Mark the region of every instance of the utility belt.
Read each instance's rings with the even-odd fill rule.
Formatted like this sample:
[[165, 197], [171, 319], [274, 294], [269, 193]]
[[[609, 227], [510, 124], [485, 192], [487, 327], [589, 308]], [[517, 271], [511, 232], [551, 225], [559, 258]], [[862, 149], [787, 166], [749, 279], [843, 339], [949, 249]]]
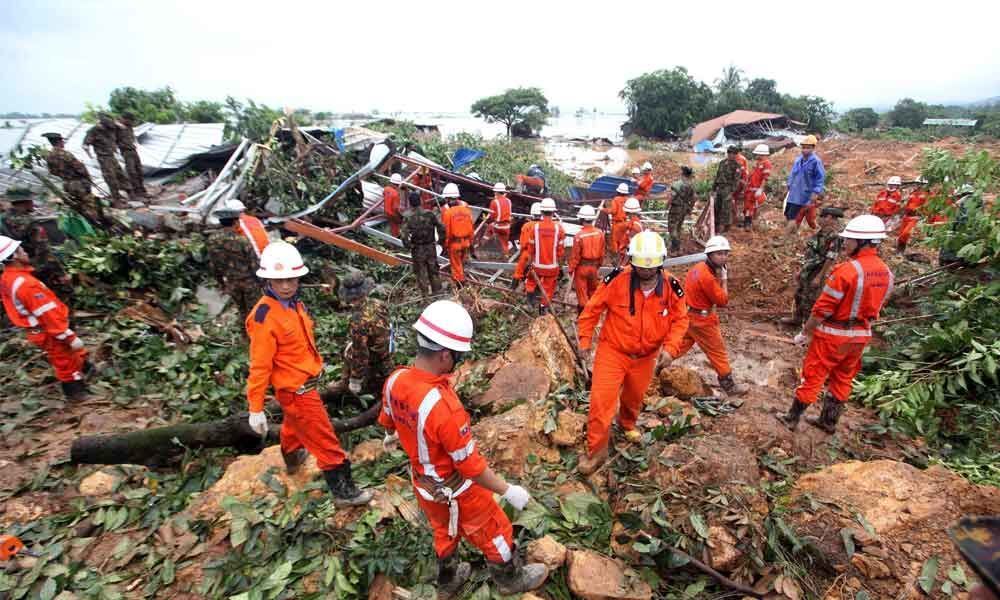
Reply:
[[689, 313], [696, 314], [703, 317], [708, 317], [714, 313], [714, 307], [707, 309], [698, 309], [689, 306]]
[[658, 354], [660, 351], [660, 347], [658, 347], [653, 351], [644, 355], [636, 354], [624, 353], [629, 359], [634, 360], [638, 360], [647, 359]]
[[278, 393], [295, 396], [301, 396], [317, 389], [319, 382], [319, 375], [308, 378], [297, 390], [279, 390]]
[[603, 263], [603, 258], [596, 258], [592, 259], [582, 258], [579, 262], [580, 265], [595, 266], [599, 266]]
[[451, 539], [458, 535], [459, 507], [457, 498], [471, 487], [473, 482], [461, 475], [458, 471], [455, 471], [445, 479], [423, 475], [413, 475], [412, 480], [417, 491], [424, 500], [431, 502], [448, 505], [449, 511], [449, 517], [448, 534]]
[[[858, 319], [844, 320], [837, 320], [826, 318], [816, 328], [817, 331], [831, 335], [850, 338], [857, 337], [871, 337], [872, 333], [870, 328], [865, 320]], [[864, 328], [860, 330], [859, 326]]]

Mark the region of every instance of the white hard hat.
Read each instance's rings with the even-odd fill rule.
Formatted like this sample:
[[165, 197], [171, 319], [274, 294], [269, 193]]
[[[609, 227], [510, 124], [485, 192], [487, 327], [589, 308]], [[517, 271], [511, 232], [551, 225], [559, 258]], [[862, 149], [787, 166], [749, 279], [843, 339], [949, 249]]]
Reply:
[[628, 251], [631, 264], [638, 267], [649, 268], [662, 266], [665, 257], [667, 253], [665, 241], [658, 233], [651, 231], [644, 231], [634, 235], [630, 241]]
[[766, 144], [759, 144], [754, 148], [753, 153], [755, 155], [761, 155], [765, 156], [770, 154], [769, 146]]
[[230, 218], [234, 219], [238, 217], [240, 213], [244, 212], [246, 208], [244, 204], [239, 199], [232, 199], [225, 204], [214, 210], [212, 214], [219, 219], [223, 219]]
[[400, 173], [393, 173], [390, 178], [390, 183], [395, 184], [393, 185], [398, 185], [402, 184], [403, 179]]
[[639, 202], [635, 197], [630, 197], [625, 201], [623, 209], [625, 213], [638, 213], [642, 210]]
[[447, 183], [444, 188], [442, 194], [446, 198], [459, 198], [460, 196], [458, 186], [454, 183]]
[[717, 235], [709, 239], [705, 247], [704, 252], [707, 254], [714, 252], [731, 250], [730, 244], [725, 236]]
[[305, 266], [299, 251], [291, 244], [279, 239], [268, 244], [261, 253], [260, 266], [256, 273], [258, 277], [266, 279], [285, 279], [296, 278], [306, 275], [310, 270]]
[[915, 180], [918, 184], [923, 185], [927, 185], [929, 182], [926, 178], [922, 176], [918, 176]]
[[531, 204], [530, 211], [530, 215], [534, 217], [535, 216], [541, 216], [541, 202], [535, 202]]
[[231, 210], [239, 212], [245, 212], [246, 208], [243, 202], [237, 199], [232, 199], [227, 202], [226, 206]]
[[643, 163], [642, 168], [643, 171], [649, 171], [653, 169], [653, 167], [651, 163], [647, 161]]
[[540, 210], [543, 212], [555, 212], [557, 209], [555, 202], [552, 198], [544, 198], [540, 204]]
[[476, 172], [470, 172], [467, 176], [472, 179], [479, 180], [477, 181], [482, 181], [482, 179], [480, 175]]
[[474, 328], [472, 319], [467, 311], [461, 304], [448, 300], [439, 300], [426, 307], [413, 325], [414, 329], [428, 340], [445, 348], [459, 352], [470, 352]]
[[505, 184], [501, 182], [497, 182], [493, 187], [493, 191], [497, 193], [506, 193], [507, 189]]
[[0, 236], [0, 262], [3, 262], [10, 258], [21, 244], [21, 241], [5, 236]]
[[890, 176], [887, 182], [887, 185], [895, 185], [899, 186], [902, 182], [900, 176]]
[[640, 174], [640, 170], [639, 167], [634, 167], [631, 169], [631, 173], [634, 175], [638, 175]]
[[881, 240], [887, 237], [884, 223], [881, 218], [874, 215], [866, 214], [852, 218], [846, 225], [839, 237], [862, 240]]
[[581, 220], [593, 220], [597, 218], [597, 213], [593, 206], [588, 205], [584, 205], [580, 207], [578, 213], [577, 218]]
[[617, 185], [616, 192], [619, 194], [625, 194], [629, 193], [629, 185], [624, 182]]

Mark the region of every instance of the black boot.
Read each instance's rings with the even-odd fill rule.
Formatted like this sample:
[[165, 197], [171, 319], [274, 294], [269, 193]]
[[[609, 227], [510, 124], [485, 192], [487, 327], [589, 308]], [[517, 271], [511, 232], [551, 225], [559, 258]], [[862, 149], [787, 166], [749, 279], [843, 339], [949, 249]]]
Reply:
[[747, 393], [749, 390], [748, 385], [736, 383], [731, 373], [724, 376], [719, 376], [718, 380], [720, 388], [729, 396], [739, 396]]
[[516, 556], [506, 563], [489, 563], [488, 568], [497, 591], [503, 596], [524, 593], [537, 589], [543, 585], [548, 575], [548, 568], [542, 563], [533, 563], [522, 566], [520, 561]]
[[744, 219], [744, 226], [747, 230], [752, 228], [752, 217], [748, 216], [747, 215]]
[[471, 565], [467, 562], [459, 561], [455, 554], [443, 559], [438, 559], [437, 568], [438, 568], [437, 581], [437, 596], [438, 600], [449, 600], [457, 595], [461, 591], [471, 574]]
[[82, 381], [61, 382], [61, 389], [67, 401], [74, 402], [81, 402], [89, 399], [88, 391], [84, 382]]
[[283, 460], [286, 467], [286, 472], [291, 475], [297, 473], [308, 457], [308, 453], [305, 448], [300, 448], [288, 454], [282, 453]]
[[818, 418], [810, 416], [806, 417], [806, 422], [832, 435], [836, 432], [836, 427], [843, 409], [844, 403], [839, 401], [829, 393], [826, 393], [823, 400], [823, 405], [821, 413]]
[[787, 413], [780, 413], [776, 415], [776, 418], [785, 424], [790, 431], [796, 431], [801, 417], [808, 406], [795, 398]]
[[351, 472], [351, 465], [349, 460], [345, 460], [342, 464], [331, 470], [322, 472], [334, 499], [334, 503], [339, 506], [355, 506], [367, 504], [371, 499], [372, 495], [370, 491], [359, 490], [354, 483]]

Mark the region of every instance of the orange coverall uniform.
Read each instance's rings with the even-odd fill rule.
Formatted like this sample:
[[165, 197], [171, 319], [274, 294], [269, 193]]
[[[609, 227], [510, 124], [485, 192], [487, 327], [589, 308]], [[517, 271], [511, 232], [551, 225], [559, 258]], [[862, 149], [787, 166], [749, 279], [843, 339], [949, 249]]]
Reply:
[[626, 430], [634, 429], [642, 404], [644, 395], [652, 379], [656, 362], [662, 348], [673, 357], [680, 356], [680, 345], [688, 326], [688, 312], [681, 283], [666, 271], [662, 271], [656, 286], [648, 296], [639, 288], [638, 278], [633, 281], [633, 268], [629, 266], [597, 289], [578, 318], [579, 344], [581, 350], [590, 350], [594, 330], [602, 315], [606, 314], [594, 361], [587, 433], [589, 454], [593, 455], [608, 445], [612, 420], [617, 412], [620, 424]]
[[[433, 178], [429, 172], [421, 174], [418, 173], [414, 178], [413, 184], [423, 189], [433, 191]], [[437, 207], [434, 196], [427, 192], [421, 192], [421, 199], [423, 208], [430, 210]]]
[[601, 209], [601, 212], [608, 214], [611, 222], [611, 249], [616, 252], [618, 251], [620, 238], [623, 232], [623, 228], [626, 218], [626, 214], [624, 211], [624, 204], [627, 199], [627, 196], [618, 195], [613, 198], [609, 206]]
[[332, 470], [344, 462], [346, 458], [316, 387], [323, 363], [315, 342], [313, 321], [300, 300], [281, 301], [268, 289], [244, 321], [250, 344], [250, 364], [247, 385], [247, 400], [251, 412], [260, 412], [264, 410], [265, 393], [269, 385], [274, 389], [275, 396], [283, 411], [283, 421], [280, 432], [281, 452], [289, 454], [303, 447], [316, 458], [319, 469], [325, 471]]
[[582, 311], [589, 299], [597, 289], [599, 282], [598, 271], [603, 261], [605, 250], [605, 240], [603, 232], [598, 229], [591, 224], [586, 224], [574, 237], [574, 241], [568, 263], [578, 301], [578, 311]]
[[235, 226], [241, 234], [245, 236], [249, 241], [258, 259], [266, 246], [270, 243], [270, 239], [268, 235], [265, 227], [259, 219], [253, 216], [245, 214], [241, 214]]
[[740, 152], [735, 153], [735, 160], [740, 164], [741, 168], [740, 176], [741, 176], [740, 184], [734, 194], [733, 199], [735, 204], [734, 206], [733, 215], [737, 214], [739, 204], [743, 197], [744, 192], [747, 187], [749, 175], [749, 163], [747, 158]]
[[490, 491], [471, 481], [486, 471], [487, 463], [479, 452], [470, 430], [470, 418], [452, 387], [449, 375], [438, 376], [416, 368], [404, 367], [393, 372], [384, 385], [382, 407], [378, 420], [383, 427], [398, 434], [400, 444], [410, 459], [411, 475], [419, 504], [432, 526], [436, 554], [440, 559], [453, 555], [462, 537], [481, 550], [490, 562], [506, 564], [512, 557], [512, 525]]
[[688, 306], [689, 326], [680, 346], [679, 356], [686, 354], [696, 343], [706, 356], [719, 377], [725, 377], [732, 372], [721, 331], [719, 318], [714, 309], [717, 306], [726, 306], [728, 302], [728, 294], [722, 287], [713, 270], [706, 262], [701, 262], [688, 271], [685, 282], [685, 293]]
[[383, 188], [383, 207], [384, 213], [390, 225], [390, 230], [393, 237], [400, 238], [400, 228], [403, 220], [400, 205], [400, 196], [398, 188], [390, 185]]
[[554, 297], [560, 273], [560, 265], [565, 252], [564, 244], [565, 232], [560, 224], [554, 221], [551, 216], [543, 216], [541, 221], [533, 222], [524, 226], [530, 228], [526, 241], [522, 231], [522, 239], [525, 243], [514, 275], [515, 279], [525, 278], [525, 291], [530, 295], [536, 291], [537, 285], [535, 278], [527, 274], [527, 263], [531, 260], [531, 269], [537, 274], [546, 298], [541, 298], [541, 306], [547, 306], [546, 297], [550, 300]]
[[82, 380], [87, 353], [84, 349], [74, 350], [69, 346], [77, 335], [69, 328], [69, 310], [46, 285], [32, 275], [33, 267], [18, 267], [7, 265], [0, 277], [0, 293], [6, 313], [14, 325], [25, 329], [28, 341], [43, 350], [59, 381], [64, 383]]
[[641, 176], [637, 183], [637, 189], [635, 195], [640, 202], [644, 202], [648, 197], [654, 184], [654, 178], [648, 173]]
[[446, 210], [442, 210], [442, 220], [446, 233], [446, 244], [448, 248], [451, 274], [454, 281], [460, 283], [465, 282], [464, 263], [468, 255], [474, 231], [471, 211], [464, 202], [460, 201], [458, 205], [448, 206]]
[[634, 235], [644, 230], [640, 215], [629, 214], [622, 226], [621, 234], [619, 240], [619, 245], [616, 249], [621, 258], [622, 263], [624, 263], [629, 244]]
[[746, 217], [754, 218], [759, 207], [766, 201], [766, 196], [764, 190], [772, 170], [772, 164], [767, 158], [762, 158], [755, 161], [755, 168], [750, 174], [747, 188], [744, 194], [743, 214]]
[[491, 214], [489, 227], [491, 234], [495, 236], [500, 247], [502, 255], [507, 258], [509, 251], [509, 245], [511, 226], [511, 215], [512, 209], [510, 199], [504, 194], [500, 194], [495, 196], [490, 205]]
[[871, 208], [871, 214], [881, 217], [884, 221], [898, 213], [901, 207], [901, 192], [898, 190], [891, 191], [884, 189], [878, 195], [875, 202]]
[[871, 338], [871, 323], [876, 320], [892, 289], [894, 276], [872, 247], [866, 247], [859, 250], [852, 259], [837, 265], [828, 276], [823, 289], [812, 310], [812, 316], [822, 319], [814, 332], [803, 363], [801, 383], [795, 391], [796, 398], [806, 405], [816, 401], [825, 384], [831, 395], [840, 402], [846, 402], [850, 395], [853, 379], [860, 369], [862, 354]]
[[919, 213], [928, 200], [928, 194], [925, 190], [917, 189], [910, 194], [904, 208], [904, 215], [897, 239], [897, 244], [905, 246], [909, 243], [913, 230], [919, 222]]

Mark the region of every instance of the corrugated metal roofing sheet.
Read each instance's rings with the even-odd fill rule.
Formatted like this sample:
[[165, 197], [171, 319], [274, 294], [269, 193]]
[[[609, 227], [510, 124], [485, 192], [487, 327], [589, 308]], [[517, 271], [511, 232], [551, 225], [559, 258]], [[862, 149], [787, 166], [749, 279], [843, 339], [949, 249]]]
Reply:
[[701, 141], [712, 138], [723, 127], [732, 125], [752, 123], [757, 121], [777, 119], [782, 119], [786, 118], [783, 114], [767, 113], [743, 110], [737, 110], [707, 121], [700, 123], [693, 128], [691, 140], [691, 144], [696, 144]]
[[977, 124], [978, 121], [974, 119], [944, 118], [927, 118], [923, 121], [923, 125], [937, 125], [950, 126], [973, 127]]
[[[171, 170], [183, 167], [192, 155], [204, 152], [222, 142], [225, 123], [204, 124], [142, 124], [136, 127], [137, 149], [147, 175], [160, 170]], [[103, 196], [106, 189], [97, 161], [87, 156], [83, 149], [82, 142], [91, 124], [74, 119], [39, 119], [12, 122], [13, 128], [0, 128], [0, 166], [9, 167], [8, 154], [19, 145], [24, 149], [33, 145], [49, 147], [48, 141], [42, 135], [49, 132], [60, 133], [66, 140], [66, 148], [84, 163], [98, 187], [97, 193]], [[0, 178], [0, 192], [7, 191], [7, 178]]]

